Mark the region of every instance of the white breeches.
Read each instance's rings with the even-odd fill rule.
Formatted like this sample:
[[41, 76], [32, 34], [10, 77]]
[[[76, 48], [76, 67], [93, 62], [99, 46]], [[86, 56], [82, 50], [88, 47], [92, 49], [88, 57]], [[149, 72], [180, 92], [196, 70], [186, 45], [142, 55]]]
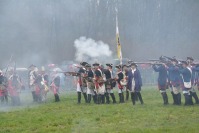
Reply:
[[105, 91], [105, 85], [102, 85], [101, 87], [100, 85], [98, 89], [96, 89], [96, 93], [99, 94], [104, 95]]
[[80, 87], [80, 85], [81, 84], [77, 83], [77, 92], [79, 92], [86, 93], [87, 91], [87, 87]]

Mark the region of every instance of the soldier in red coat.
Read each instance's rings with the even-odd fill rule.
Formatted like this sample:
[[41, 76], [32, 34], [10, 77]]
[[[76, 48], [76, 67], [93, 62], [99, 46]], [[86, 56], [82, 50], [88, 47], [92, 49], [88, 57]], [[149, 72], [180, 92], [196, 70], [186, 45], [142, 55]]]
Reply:
[[7, 87], [8, 85], [7, 78], [3, 75], [1, 69], [0, 72], [0, 95], [1, 103], [2, 103], [6, 102], [7, 105], [8, 102], [8, 96]]
[[12, 104], [14, 106], [19, 106], [20, 104], [20, 97], [19, 95], [22, 87], [22, 83], [20, 77], [15, 73], [17, 72], [11, 72], [11, 74], [8, 80], [8, 91], [10, 95]]

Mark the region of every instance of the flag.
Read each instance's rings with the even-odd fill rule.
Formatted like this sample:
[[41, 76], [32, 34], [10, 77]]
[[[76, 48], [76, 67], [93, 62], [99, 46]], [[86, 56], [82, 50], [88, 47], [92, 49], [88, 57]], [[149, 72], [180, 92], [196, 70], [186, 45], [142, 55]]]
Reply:
[[120, 41], [119, 37], [119, 33], [118, 22], [117, 15], [116, 18], [116, 35], [117, 49], [117, 56], [120, 61], [121, 65], [122, 63], [122, 53]]

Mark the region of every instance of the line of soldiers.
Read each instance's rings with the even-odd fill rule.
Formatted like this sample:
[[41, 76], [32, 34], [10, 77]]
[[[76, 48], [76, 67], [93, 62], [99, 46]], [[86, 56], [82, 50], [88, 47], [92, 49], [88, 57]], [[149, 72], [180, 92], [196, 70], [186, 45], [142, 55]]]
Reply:
[[171, 57], [170, 62], [159, 64], [153, 64], [152, 67], [155, 71], [159, 73], [158, 82], [159, 89], [163, 99], [164, 104], [167, 105], [168, 103], [168, 97], [166, 91], [167, 88], [171, 88], [170, 89], [173, 99], [173, 104], [176, 105], [181, 105], [181, 89], [185, 99], [185, 105], [193, 105], [193, 101], [192, 98], [194, 98], [196, 104], [199, 104], [199, 100], [197, 95], [196, 93], [196, 89], [198, 89], [199, 85], [199, 65], [193, 65], [193, 63], [194, 59], [191, 57], [187, 57], [187, 60], [185, 61], [181, 61], [181, 63], [179, 66], [179, 62], [176, 58], [172, 58]]
[[99, 63], [95, 63], [94, 62], [93, 67], [89, 64], [86, 62], [81, 62], [80, 64], [81, 66], [78, 72], [78, 74], [76, 74], [78, 82], [77, 83], [77, 90], [78, 104], [82, 103], [81, 102], [81, 92], [83, 95], [86, 103], [90, 103], [92, 98], [90, 97], [94, 97], [93, 98], [94, 103], [99, 104], [105, 104], [105, 103], [109, 104], [110, 102], [110, 95], [113, 103], [114, 105], [117, 101], [113, 92], [113, 88], [117, 85], [119, 98], [119, 103], [124, 103], [124, 93], [126, 90], [126, 100], [128, 100], [129, 96], [129, 92], [131, 93], [131, 97], [133, 105], [135, 105], [136, 101], [136, 99], [139, 99], [142, 105], [144, 103], [140, 92], [141, 90], [142, 85], [142, 81], [141, 76], [136, 64], [135, 63], [131, 63], [127, 65], [118, 65], [114, 67], [118, 70], [117, 71], [115, 75], [113, 72], [113, 65], [111, 64], [106, 64], [107, 68], [103, 68]]
[[3, 73], [0, 69], [0, 96], [1, 104], [3, 104], [7, 105], [8, 103], [8, 97], [12, 98], [11, 99], [11, 102], [13, 106], [19, 106], [21, 102], [20, 101], [20, 95], [19, 97], [21, 90], [25, 89], [25, 88], [22, 82], [20, 77], [18, 76], [14, 70], [10, 70], [9, 69], [8, 74], [3, 75]]
[[[81, 62], [78, 73], [73, 72], [69, 74], [77, 78], [77, 92], [78, 104], [82, 103], [81, 102], [82, 93], [86, 103], [91, 103], [92, 98], [95, 104], [110, 104], [112, 100], [113, 104], [117, 103], [115, 95], [113, 90], [117, 84], [119, 99], [119, 103], [124, 103], [125, 99], [128, 100], [130, 94], [133, 105], [139, 100], [142, 105], [144, 103], [142, 97], [141, 93], [142, 81], [141, 75], [136, 63], [132, 61], [129, 61], [128, 64], [120, 65], [115, 65], [116, 71], [115, 73], [113, 69], [113, 64], [107, 63], [105, 68], [101, 65], [99, 63], [89, 64], [86, 62]], [[194, 65], [194, 59], [188, 56], [186, 61], [181, 61], [181, 64], [179, 66], [179, 61], [175, 58], [170, 58], [170, 62], [152, 63], [152, 67], [154, 71], [159, 73], [158, 80], [158, 87], [162, 97], [164, 105], [168, 105], [168, 96], [166, 90], [170, 88], [173, 100], [173, 105], [181, 105], [181, 90], [183, 94], [185, 99], [185, 105], [193, 105], [193, 97], [196, 104], [199, 104], [199, 100], [195, 89], [199, 89], [199, 65]], [[32, 65], [29, 68], [29, 87], [32, 92], [33, 102], [45, 102], [47, 93], [52, 90], [55, 98], [55, 102], [60, 102], [59, 94], [60, 82], [60, 78], [55, 71], [51, 82], [49, 85], [49, 77], [46, 73], [43, 66], [40, 71], [36, 66]], [[13, 105], [20, 105], [20, 93], [24, 86], [20, 78], [14, 70], [10, 70], [7, 75], [3, 75], [2, 71], [0, 71], [0, 97], [1, 103], [8, 104], [8, 97], [10, 97]], [[127, 95], [124, 99], [124, 92]], [[68, 74], [67, 71], [63, 73]]]
[[49, 77], [47, 73], [46, 74], [45, 69], [43, 66], [40, 71], [36, 66], [32, 65], [28, 68], [30, 69], [29, 74], [29, 88], [31, 89], [32, 93], [33, 101], [36, 102], [45, 102], [46, 100], [47, 93], [48, 93], [50, 89], [53, 93], [55, 98], [55, 102], [59, 102], [60, 100], [59, 96], [60, 78], [55, 71], [54, 74], [52, 78], [52, 81], [49, 85]]

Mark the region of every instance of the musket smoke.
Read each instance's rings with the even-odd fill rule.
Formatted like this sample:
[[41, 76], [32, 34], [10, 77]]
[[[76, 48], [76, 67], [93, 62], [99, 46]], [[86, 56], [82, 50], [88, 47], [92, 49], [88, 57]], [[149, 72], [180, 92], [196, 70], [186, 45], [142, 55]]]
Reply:
[[86, 61], [90, 62], [95, 61], [105, 62], [105, 60], [109, 60], [112, 59], [112, 51], [110, 49], [108, 44], [107, 44], [102, 41], [96, 41], [90, 38], [83, 37], [79, 37], [81, 38], [75, 40], [74, 43], [74, 47], [76, 48], [75, 59], [77, 61]]

